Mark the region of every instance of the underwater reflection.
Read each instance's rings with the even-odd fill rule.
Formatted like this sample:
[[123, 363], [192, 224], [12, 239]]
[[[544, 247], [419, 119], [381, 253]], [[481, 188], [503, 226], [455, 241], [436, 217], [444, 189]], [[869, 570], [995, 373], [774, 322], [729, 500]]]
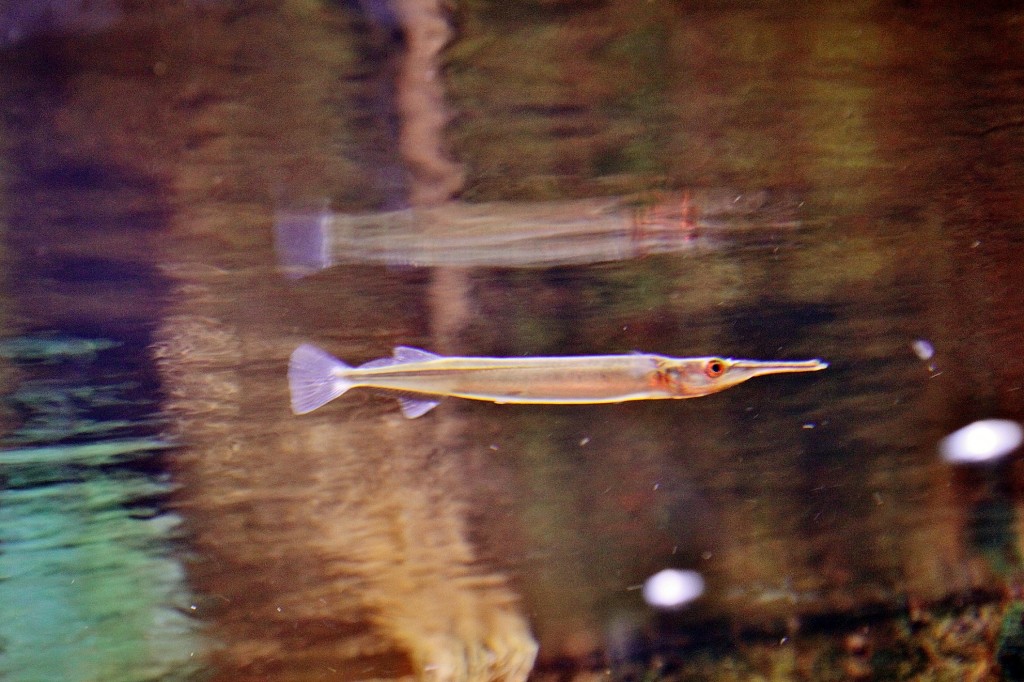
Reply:
[[503, 202], [478, 203], [449, 202], [436, 206], [357, 214], [340, 214], [327, 211], [279, 211], [275, 224], [276, 247], [281, 268], [288, 276], [301, 277], [341, 263], [372, 263], [390, 265], [476, 267], [544, 267], [578, 265], [624, 260], [652, 254], [679, 252], [710, 245], [725, 237], [734, 240], [743, 232], [769, 233], [774, 230], [799, 228], [793, 197], [766, 191], [743, 192], [722, 189], [628, 198], [613, 197], [529, 203]]
[[[288, 411], [286, 387], [271, 359], [285, 352], [285, 338], [264, 342], [264, 361], [245, 355], [256, 330], [185, 312], [166, 318], [157, 351], [165, 381], [173, 397], [168, 406], [192, 445], [176, 462], [186, 486], [180, 497], [194, 523], [194, 545], [204, 560], [193, 567], [192, 578], [210, 598], [200, 604], [197, 615], [207, 621], [209, 635], [223, 644], [212, 654], [212, 664], [225, 676], [284, 677], [307, 657], [345, 678], [391, 678], [413, 674], [424, 680], [524, 680], [532, 667], [538, 648], [509, 577], [482, 561], [467, 518], [467, 491], [473, 487], [454, 434], [446, 422], [411, 424], [393, 414], [381, 414], [356, 403], [350, 411], [297, 421]], [[182, 287], [182, 307], [196, 309], [195, 287]]]
[[105, 30], [114, 25], [123, 16], [117, 0], [6, 0], [0, 7], [0, 48], [8, 48], [38, 36], [77, 35], [87, 35]]
[[138, 393], [139, 348], [129, 340], [55, 333], [11, 335], [0, 339], [4, 422], [15, 422], [0, 439], [0, 650], [0, 677], [6, 680], [97, 679], [126, 682], [144, 678], [185, 679], [198, 672], [194, 655], [203, 649], [202, 639], [188, 613], [190, 598], [182, 562], [172, 554], [174, 543], [181, 538], [182, 517], [163, 506], [176, 487], [169, 477], [154, 472], [175, 445], [154, 432], [159, 418]]
[[[618, 678], [713, 678], [681, 667], [706, 656], [721, 676], [882, 679], [963, 669], [996, 649], [1007, 670], [1019, 669], [1021, 462], [1005, 455], [995, 466], [949, 466], [935, 456], [936, 442], [967, 421], [1022, 414], [1019, 104], [1019, 16], [1010, 11], [944, 16], [934, 2], [807, 12], [674, 2], [246, 2], [194, 3], [122, 3], [141, 27], [41, 51], [60, 59], [0, 85], [15, 178], [8, 250], [32, 265], [5, 278], [24, 293], [18, 314], [71, 339], [96, 339], [71, 321], [143, 312], [161, 377], [149, 390], [175, 421], [173, 441], [147, 426], [108, 441], [116, 420], [81, 419], [75, 407], [88, 395], [124, 419], [125, 397], [91, 374], [74, 385], [19, 383], [16, 401], [25, 423], [7, 447], [0, 507], [0, 603], [17, 611], [0, 628], [0, 676], [62, 676], [64, 664], [109, 680], [119, 659], [126, 677], [168, 677], [196, 655], [216, 679], [525, 679], [539, 654], [538, 678], [605, 678], [610, 662], [644, 662]], [[417, 424], [357, 393], [299, 421], [289, 413], [284, 374], [289, 352], [314, 337], [345, 358], [369, 359], [397, 343], [416, 343], [451, 355], [542, 356], [652, 349], [688, 356], [719, 352], [756, 357], [829, 357], [828, 374], [753, 382], [708, 400], [562, 408], [449, 401]], [[22, 7], [52, 13], [19, 18], [26, 36], [94, 33], [64, 17], [114, 3], [14, 0], [0, 8], [0, 25]], [[653, 610], [641, 587], [669, 566], [697, 572], [706, 589], [681, 609]], [[281, 214], [276, 257], [292, 282], [276, 278], [270, 249], [273, 197], [299, 188], [301, 196], [331, 196], [339, 210]], [[378, 58], [340, 14], [357, 4], [381, 26], [397, 54]], [[63, 366], [33, 341], [0, 345], [0, 356], [36, 373]], [[126, 297], [139, 262], [156, 252], [170, 280]], [[60, 352], [83, 363], [117, 349], [71, 343]], [[686, 600], [696, 584], [672, 573], [663, 602]], [[452, 4], [459, 7], [458, 43], [446, 50]], [[698, 189], [710, 186], [794, 188], [783, 192]], [[126, 248], [127, 232], [143, 229], [154, 238]], [[88, 636], [64, 638], [63, 625], [86, 625]], [[109, 224], [108, 236], [88, 246], [84, 235]], [[34, 191], [47, 182], [61, 187], [57, 197]]]

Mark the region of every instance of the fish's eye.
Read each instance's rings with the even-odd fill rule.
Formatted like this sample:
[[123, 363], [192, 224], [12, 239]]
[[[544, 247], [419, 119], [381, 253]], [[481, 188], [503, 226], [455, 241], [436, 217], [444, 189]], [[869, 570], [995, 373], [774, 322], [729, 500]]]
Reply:
[[726, 363], [721, 359], [713, 358], [708, 360], [705, 366], [704, 370], [707, 376], [713, 379], [722, 376], [726, 370]]

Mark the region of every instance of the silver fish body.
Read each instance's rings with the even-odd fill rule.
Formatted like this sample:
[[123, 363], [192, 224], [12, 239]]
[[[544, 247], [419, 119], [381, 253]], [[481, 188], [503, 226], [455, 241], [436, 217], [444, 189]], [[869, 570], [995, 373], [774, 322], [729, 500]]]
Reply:
[[440, 397], [448, 396], [502, 403], [559, 404], [616, 403], [637, 400], [698, 397], [719, 391], [758, 375], [822, 370], [828, 365], [820, 360], [798, 361], [755, 361], [712, 357], [680, 358], [638, 353], [618, 355], [498, 358], [484, 357], [445, 357], [411, 347], [396, 346], [393, 357], [376, 360], [354, 368], [312, 345], [302, 344], [292, 354], [288, 373], [292, 410], [297, 414], [309, 413], [354, 387], [370, 387], [398, 393], [404, 415], [414, 419], [436, 406]]

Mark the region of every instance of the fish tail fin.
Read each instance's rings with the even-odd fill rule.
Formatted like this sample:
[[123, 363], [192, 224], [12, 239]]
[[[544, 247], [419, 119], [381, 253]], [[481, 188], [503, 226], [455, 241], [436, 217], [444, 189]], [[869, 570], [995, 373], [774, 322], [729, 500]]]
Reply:
[[333, 215], [325, 208], [319, 211], [279, 211], [275, 218], [275, 249], [277, 253], [279, 268], [287, 278], [296, 279], [310, 275], [333, 265], [333, 261], [330, 251], [330, 225]]
[[302, 344], [293, 351], [289, 362], [288, 379], [292, 409], [295, 414], [304, 414], [314, 410], [345, 393], [354, 383], [342, 377], [340, 371], [351, 369], [348, 365], [319, 348], [309, 344]]

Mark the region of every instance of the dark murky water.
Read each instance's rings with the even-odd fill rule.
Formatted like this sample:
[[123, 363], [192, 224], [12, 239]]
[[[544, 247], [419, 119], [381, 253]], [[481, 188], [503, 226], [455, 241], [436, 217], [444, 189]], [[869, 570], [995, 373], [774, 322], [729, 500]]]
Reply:
[[[984, 467], [953, 467], [937, 457], [938, 440], [975, 418], [1024, 418], [1021, 259], [1024, 14], [998, 5], [965, 11], [935, 3], [854, 4], [829, 12], [769, 4], [465, 2], [441, 12], [434, 2], [68, 3], [17, 2], [0, 13], [4, 270], [0, 372], [4, 388], [0, 461], [0, 672], [5, 679], [505, 679], [647, 675], [657, 679], [1008, 678], [1020, 674], [1021, 468], [1015, 457]], [[398, 344], [463, 355], [559, 355], [630, 352], [829, 360], [827, 372], [762, 378], [705, 399], [590, 406], [512, 406], [449, 400], [421, 420], [403, 420], [393, 399], [358, 390], [303, 418], [290, 414], [285, 376], [288, 354], [308, 340], [355, 364], [386, 355]], [[644, 580], [666, 567], [700, 572], [704, 595], [678, 611], [656, 612], [641, 597]], [[919, 339], [935, 347], [931, 360], [914, 354]]]

